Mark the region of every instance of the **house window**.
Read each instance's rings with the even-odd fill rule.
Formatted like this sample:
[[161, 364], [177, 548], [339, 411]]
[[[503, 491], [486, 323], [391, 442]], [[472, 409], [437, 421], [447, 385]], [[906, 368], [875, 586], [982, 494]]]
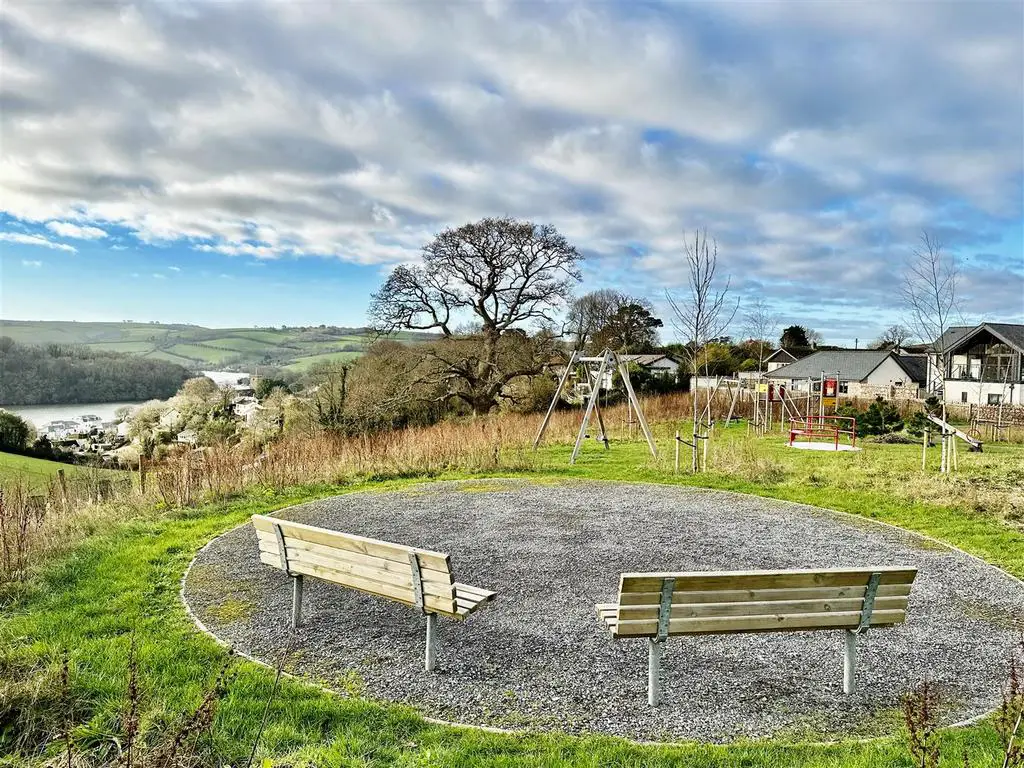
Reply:
[[849, 394], [849, 382], [840, 381], [838, 384], [838, 390], [839, 394]]
[[961, 392], [961, 402], [963, 403], [967, 403], [968, 401], [968, 394], [966, 391], [962, 391], [964, 392]]
[[1001, 403], [1002, 395], [995, 393], [989, 393], [987, 396], [987, 401], [988, 405], [998, 405]]

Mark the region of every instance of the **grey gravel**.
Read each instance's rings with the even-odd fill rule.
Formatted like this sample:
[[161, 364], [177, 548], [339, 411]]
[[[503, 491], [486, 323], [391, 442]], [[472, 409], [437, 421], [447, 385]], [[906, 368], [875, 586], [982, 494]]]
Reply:
[[[306, 578], [305, 623], [298, 632], [289, 666], [293, 672], [346, 694], [412, 705], [425, 715], [450, 721], [504, 728], [608, 733], [651, 742], [690, 739], [717, 741], [773, 736], [825, 739], [893, 733], [900, 696], [927, 676], [942, 690], [949, 705], [944, 720], [951, 724], [983, 713], [998, 704], [1009, 655], [1024, 627], [1024, 584], [964, 554], [908, 532], [839, 513], [757, 497], [658, 485], [571, 481], [489, 480], [422, 484], [401, 492], [349, 494], [282, 510], [282, 518], [450, 553], [456, 580], [499, 591], [494, 602], [462, 622], [440, 619], [438, 669], [432, 674], [423, 671], [424, 619], [407, 607]], [[842, 695], [842, 632], [779, 633], [671, 638], [663, 662], [663, 705], [655, 709], [646, 704], [646, 646], [643, 640], [612, 640], [594, 615], [594, 603], [614, 600], [621, 571], [762, 569], [886, 565], [918, 566], [906, 626], [870, 631], [862, 641], [857, 694]], [[188, 606], [211, 631], [243, 652], [272, 663], [287, 644], [291, 591], [286, 575], [257, 561], [254, 530], [247, 524], [214, 540], [198, 556], [184, 585]]]

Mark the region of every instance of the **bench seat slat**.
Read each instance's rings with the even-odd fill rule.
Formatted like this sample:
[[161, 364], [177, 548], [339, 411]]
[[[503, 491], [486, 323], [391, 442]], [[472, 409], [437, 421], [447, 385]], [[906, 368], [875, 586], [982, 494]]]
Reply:
[[[673, 605], [711, 603], [742, 602], [752, 602], [774, 600], [834, 600], [850, 598], [862, 598], [865, 592], [865, 585], [857, 586], [772, 589], [718, 590], [699, 591], [677, 590], [673, 592]], [[661, 595], [660, 590], [652, 592], [634, 592], [620, 594], [621, 605], [660, 605]], [[877, 597], [909, 596], [911, 590], [911, 583], [902, 584], [880, 585], [877, 590]]]
[[[830, 629], [854, 629], [860, 624], [861, 611], [847, 612], [815, 613], [728, 617], [713, 617], [669, 619], [669, 635], [690, 634], [724, 634], [757, 631], [806, 631]], [[616, 624], [615, 633], [617, 637], [634, 636], [650, 637], [657, 633], [658, 620], [624, 620], [619, 619]], [[874, 627], [903, 623], [906, 614], [904, 610], [873, 611], [870, 625]]]
[[[308, 553], [345, 561], [358, 565], [368, 566], [386, 570], [394, 570], [398, 572], [409, 572], [408, 554], [403, 562], [382, 558], [332, 546], [317, 544], [289, 538], [286, 545], [290, 555], [297, 553]], [[276, 535], [262, 531], [256, 531], [260, 549], [273, 553], [279, 552]], [[450, 573], [447, 569], [439, 570], [427, 567], [421, 563], [421, 572], [424, 580], [443, 581], [450, 581]]]
[[495, 598], [496, 592], [485, 590], [461, 583], [454, 583], [457, 612], [461, 618], [470, 614]]
[[[833, 600], [808, 600], [712, 603], [672, 605], [670, 618], [684, 618], [783, 615], [808, 613], [859, 612], [863, 607], [863, 597]], [[658, 619], [660, 606], [655, 605], [618, 607], [618, 619], [626, 620]], [[905, 610], [908, 603], [908, 596], [876, 598], [873, 610]]]

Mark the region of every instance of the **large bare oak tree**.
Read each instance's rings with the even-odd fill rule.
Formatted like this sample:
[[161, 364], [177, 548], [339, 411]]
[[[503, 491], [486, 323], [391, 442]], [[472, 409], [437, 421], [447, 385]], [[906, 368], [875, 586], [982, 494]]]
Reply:
[[[373, 328], [385, 333], [400, 330], [434, 330], [442, 335], [441, 341], [425, 347], [422, 375], [444, 385], [441, 398], [465, 402], [476, 415], [492, 410], [508, 395], [506, 386], [516, 378], [541, 373], [553, 349], [549, 333], [527, 334], [524, 329], [553, 324], [556, 311], [570, 300], [572, 285], [580, 280], [578, 265], [583, 256], [553, 226], [506, 218], [488, 218], [439, 233], [423, 250], [422, 265], [396, 267], [372, 299], [369, 312]], [[459, 333], [460, 324], [469, 323], [468, 333]]]

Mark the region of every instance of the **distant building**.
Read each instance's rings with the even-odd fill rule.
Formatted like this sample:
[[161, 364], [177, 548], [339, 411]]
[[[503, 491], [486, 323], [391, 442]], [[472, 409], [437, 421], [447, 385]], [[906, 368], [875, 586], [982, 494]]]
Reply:
[[772, 353], [764, 359], [765, 371], [770, 372], [797, 361], [800, 357], [789, 350], [781, 348]]
[[248, 395], [254, 392], [250, 375], [242, 373], [227, 371], [202, 371], [203, 375], [207, 378], [211, 379], [219, 388], [231, 390], [237, 394], [243, 394]]
[[816, 352], [797, 361], [768, 372], [765, 377], [773, 382], [783, 384], [791, 391], [817, 391], [823, 374], [826, 379], [838, 379], [838, 393], [856, 397], [872, 397], [876, 396], [910, 398], [917, 397], [925, 379], [925, 371], [920, 359], [901, 356], [890, 350], [829, 350]]
[[977, 405], [1024, 404], [1024, 324], [983, 323], [976, 326], [958, 326], [949, 329], [931, 345], [927, 362], [927, 376], [928, 390], [950, 403], [965, 403]]

